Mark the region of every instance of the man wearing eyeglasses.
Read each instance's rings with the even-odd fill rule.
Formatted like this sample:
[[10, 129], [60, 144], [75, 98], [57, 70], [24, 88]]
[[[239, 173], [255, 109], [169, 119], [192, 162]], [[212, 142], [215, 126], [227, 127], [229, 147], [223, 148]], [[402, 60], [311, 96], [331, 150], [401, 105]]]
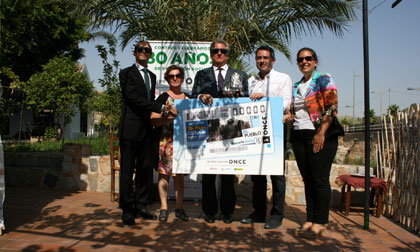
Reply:
[[[265, 97], [283, 97], [283, 103], [284, 115], [283, 122], [286, 122], [290, 117], [290, 107], [292, 96], [292, 82], [290, 77], [286, 74], [274, 70], [273, 66], [275, 62], [275, 54], [273, 49], [268, 46], [260, 46], [256, 51], [256, 63], [259, 73], [249, 78], [249, 89], [250, 99], [255, 101]], [[267, 183], [266, 175], [252, 175], [253, 187], [252, 195], [254, 212], [250, 214], [247, 218], [242, 219], [240, 223], [249, 224], [256, 222], [265, 223], [267, 207], [266, 201]], [[282, 220], [284, 216], [285, 193], [286, 187], [285, 180], [285, 176], [277, 176], [270, 176], [272, 184], [272, 193], [273, 205], [270, 214], [270, 219], [264, 226], [265, 229], [274, 229], [278, 227], [282, 224]], [[283, 139], [286, 144], [286, 127], [285, 127]], [[273, 169], [278, 169], [281, 167], [273, 167]]]
[[[210, 44], [210, 52], [213, 66], [202, 70], [198, 71], [195, 77], [192, 93], [192, 98], [199, 98], [205, 104], [210, 106], [213, 102], [213, 98], [233, 97], [244, 96], [248, 96], [248, 85], [246, 73], [232, 68], [227, 65], [230, 51], [229, 45], [225, 40], [217, 39]], [[209, 223], [214, 223], [216, 215], [218, 211], [218, 204], [215, 185], [216, 175], [212, 174], [204, 174], [202, 177], [202, 208], [205, 215], [205, 221]], [[221, 183], [220, 206], [222, 216], [222, 220], [226, 223], [231, 223], [233, 220], [233, 214], [236, 202], [236, 197], [234, 187], [234, 175], [220, 175]], [[233, 90], [228, 88], [234, 81], [240, 88]]]
[[[151, 138], [153, 129], [150, 120], [150, 116], [151, 112], [161, 113], [164, 112], [170, 117], [176, 116], [178, 112], [173, 105], [162, 105], [154, 101], [155, 95], [156, 75], [147, 69], [148, 62], [151, 57], [152, 49], [148, 41], [141, 41], [136, 44], [134, 52], [136, 62], [133, 66], [123, 69], [119, 75], [123, 101], [119, 129], [120, 148], [121, 156], [120, 185], [120, 194], [119, 205], [122, 210], [122, 222], [127, 225], [134, 225], [136, 215], [146, 219], [157, 219], [156, 215], [145, 208], [149, 190], [148, 183], [150, 177], [152, 173], [152, 163], [150, 159], [150, 146], [153, 138]], [[134, 169], [136, 169], [135, 182], [135, 192], [133, 189], [132, 180]]]

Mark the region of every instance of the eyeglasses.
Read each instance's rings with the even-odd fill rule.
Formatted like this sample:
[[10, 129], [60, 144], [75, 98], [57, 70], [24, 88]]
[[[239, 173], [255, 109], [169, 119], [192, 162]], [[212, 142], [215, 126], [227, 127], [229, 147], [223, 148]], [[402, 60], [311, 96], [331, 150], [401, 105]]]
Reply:
[[181, 79], [181, 74], [175, 74], [177, 75], [171, 74], [173, 75], [169, 75], [169, 79], [170, 78], [174, 79], [175, 77], [179, 79], [180, 77]]
[[297, 60], [298, 63], [300, 63], [304, 61], [302, 60], [311, 61], [315, 59], [311, 56], [307, 56], [305, 57], [298, 57]]
[[212, 55], [216, 54], [220, 51], [221, 53], [226, 55], [227, 53], [228, 55], [229, 50], [227, 49], [220, 49], [216, 48], [211, 50]]
[[135, 50], [138, 52], [140, 52], [144, 51], [146, 53], [151, 53], [152, 51], [152, 49], [148, 47], [135, 46]]

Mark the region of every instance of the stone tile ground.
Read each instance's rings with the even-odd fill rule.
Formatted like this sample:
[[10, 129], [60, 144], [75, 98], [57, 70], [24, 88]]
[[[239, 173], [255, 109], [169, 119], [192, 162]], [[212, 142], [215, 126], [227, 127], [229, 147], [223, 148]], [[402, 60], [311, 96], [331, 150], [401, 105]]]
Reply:
[[[37, 251], [41, 252], [64, 251], [68, 252], [85, 251], [248, 251], [368, 251], [420, 251], [420, 237], [406, 230], [385, 217], [377, 218], [370, 216], [370, 230], [363, 230], [363, 212], [353, 212], [347, 217], [337, 211], [331, 211], [330, 220], [326, 237], [316, 240], [307, 240], [295, 235], [294, 231], [305, 219], [305, 206], [286, 205], [286, 216], [281, 227], [275, 230], [264, 230], [262, 224], [247, 225], [241, 224], [238, 220], [248, 215], [251, 211], [251, 203], [245, 201], [239, 202], [234, 215], [235, 221], [231, 224], [224, 224], [221, 220], [211, 225], [204, 222], [200, 202], [186, 201], [185, 208], [191, 219], [186, 223], [175, 220], [174, 211], [174, 202], [170, 200], [170, 217], [168, 223], [161, 224], [156, 221], [147, 221], [136, 218], [136, 225], [132, 227], [122, 225], [120, 218], [120, 211], [116, 202], [111, 202], [109, 193], [85, 192], [67, 192], [44, 189], [35, 189], [16, 187], [8, 187], [6, 193], [5, 213], [7, 230], [6, 234], [0, 237], [0, 251]], [[154, 203], [148, 208], [158, 213], [159, 203]]]

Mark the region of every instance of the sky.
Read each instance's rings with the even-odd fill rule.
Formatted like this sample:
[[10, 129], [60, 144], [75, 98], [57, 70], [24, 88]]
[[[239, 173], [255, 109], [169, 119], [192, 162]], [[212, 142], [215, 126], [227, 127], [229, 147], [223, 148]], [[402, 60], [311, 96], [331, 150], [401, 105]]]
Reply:
[[[369, 52], [370, 107], [378, 115], [386, 113], [389, 105], [397, 104], [401, 110], [413, 103], [420, 103], [420, 90], [407, 90], [407, 88], [415, 88], [420, 89], [420, 79], [417, 75], [420, 71], [420, 23], [417, 17], [420, 7], [420, 0], [403, 0], [394, 8], [390, 7], [395, 0], [369, 0], [368, 32]], [[292, 39], [289, 46], [292, 56], [290, 61], [277, 51], [274, 69], [287, 74], [291, 77], [293, 82], [299, 81], [302, 76], [296, 64], [296, 52], [303, 47], [309, 47], [315, 50], [318, 56], [318, 71], [330, 73], [335, 81], [338, 90], [339, 116], [351, 116], [362, 117], [364, 109], [364, 77], [362, 8], [360, 6], [358, 20], [349, 24], [346, 31], [342, 37], [338, 37], [327, 31], [322, 34], [307, 36]], [[95, 46], [99, 44], [106, 45], [106, 41], [98, 40], [83, 43], [79, 46], [85, 49], [85, 57], [78, 62], [87, 65], [89, 75], [98, 90], [102, 90], [97, 80], [103, 77], [102, 71], [103, 67]], [[131, 47], [127, 47], [123, 50], [119, 48], [117, 56], [122, 68], [132, 65], [135, 61]], [[251, 71], [256, 72], [254, 55], [246, 57], [252, 67]], [[355, 86], [354, 107], [353, 104], [353, 82]]]

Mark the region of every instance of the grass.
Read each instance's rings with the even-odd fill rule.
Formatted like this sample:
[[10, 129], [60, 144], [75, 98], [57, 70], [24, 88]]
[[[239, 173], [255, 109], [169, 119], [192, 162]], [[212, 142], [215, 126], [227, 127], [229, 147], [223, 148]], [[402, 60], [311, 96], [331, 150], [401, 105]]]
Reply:
[[[62, 152], [62, 141], [60, 140], [58, 141], [46, 141], [31, 143], [9, 144], [4, 144], [4, 151], [7, 152]], [[65, 139], [64, 143], [83, 144], [88, 144], [91, 146], [92, 154], [95, 155], [105, 155], [109, 154], [109, 139], [107, 135], [93, 138], [89, 138], [85, 137], [86, 138], [70, 139]]]

